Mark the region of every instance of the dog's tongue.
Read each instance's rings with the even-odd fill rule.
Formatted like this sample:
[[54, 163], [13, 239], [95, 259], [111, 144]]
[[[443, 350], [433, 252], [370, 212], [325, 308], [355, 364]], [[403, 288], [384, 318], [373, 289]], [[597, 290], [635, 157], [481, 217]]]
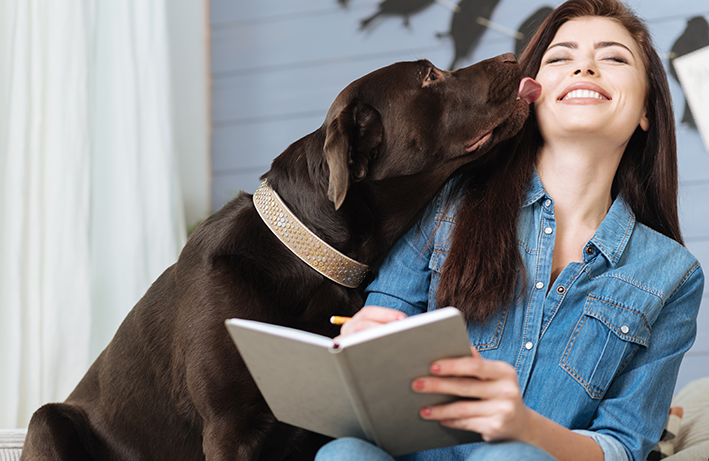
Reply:
[[537, 100], [541, 94], [542, 89], [541, 85], [533, 79], [528, 77], [526, 77], [521, 80], [518, 92], [518, 98], [525, 100], [529, 104], [530, 104]]

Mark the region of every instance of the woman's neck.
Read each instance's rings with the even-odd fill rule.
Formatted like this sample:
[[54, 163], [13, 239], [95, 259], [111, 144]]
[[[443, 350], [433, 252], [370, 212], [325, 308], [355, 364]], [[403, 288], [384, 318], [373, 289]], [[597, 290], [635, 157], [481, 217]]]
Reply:
[[612, 149], [597, 146], [591, 147], [575, 145], [546, 145], [541, 148], [537, 163], [537, 171], [545, 189], [554, 200], [556, 218], [560, 225], [596, 229], [605, 216], [612, 202], [611, 189], [614, 177], [624, 149]]
[[623, 151], [594, 147], [589, 143], [573, 145], [544, 145], [540, 150], [536, 167], [544, 188], [554, 200], [555, 219], [557, 225], [551, 272], [551, 284], [569, 263], [583, 261], [583, 246], [591, 239], [605, 217], [612, 203], [611, 189], [614, 177]]

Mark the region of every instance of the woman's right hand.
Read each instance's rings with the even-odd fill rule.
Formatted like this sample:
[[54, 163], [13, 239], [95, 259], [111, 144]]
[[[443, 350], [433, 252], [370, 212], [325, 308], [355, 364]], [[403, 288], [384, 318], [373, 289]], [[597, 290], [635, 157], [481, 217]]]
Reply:
[[362, 330], [394, 321], [406, 318], [406, 314], [396, 309], [388, 308], [377, 306], [365, 306], [360, 310], [348, 321], [341, 328], [340, 336], [344, 336]]

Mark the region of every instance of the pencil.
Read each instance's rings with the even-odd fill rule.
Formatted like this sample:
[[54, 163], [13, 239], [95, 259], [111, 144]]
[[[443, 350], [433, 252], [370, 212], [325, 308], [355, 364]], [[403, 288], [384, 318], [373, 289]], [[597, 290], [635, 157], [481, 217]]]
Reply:
[[336, 325], [342, 325], [348, 321], [351, 320], [351, 317], [337, 316], [333, 316], [331, 317], [330, 318], [330, 323]]

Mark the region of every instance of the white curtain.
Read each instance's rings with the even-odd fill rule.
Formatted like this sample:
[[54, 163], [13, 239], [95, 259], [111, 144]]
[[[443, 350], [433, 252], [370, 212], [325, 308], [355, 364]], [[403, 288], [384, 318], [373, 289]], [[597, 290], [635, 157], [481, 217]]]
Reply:
[[86, 371], [92, 358], [105, 346], [123, 318], [162, 270], [174, 262], [185, 240], [184, 219], [172, 143], [168, 49], [165, 0], [0, 0], [0, 428], [25, 427], [33, 411], [44, 403], [64, 400]]
[[118, 324], [159, 274], [175, 261], [184, 242], [186, 230], [172, 139], [168, 37], [165, 4], [168, 0], [98, 0], [96, 20], [95, 85], [95, 104], [92, 182], [92, 278], [94, 309], [93, 331], [91, 348], [92, 358], [102, 350]]

